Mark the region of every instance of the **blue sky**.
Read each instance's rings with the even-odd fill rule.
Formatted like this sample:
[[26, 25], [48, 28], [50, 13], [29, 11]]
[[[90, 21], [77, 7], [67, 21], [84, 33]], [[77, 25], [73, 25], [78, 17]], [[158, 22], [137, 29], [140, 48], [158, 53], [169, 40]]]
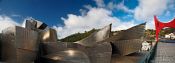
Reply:
[[[147, 28], [150, 29], [154, 29], [153, 16], [153, 15], [157, 15], [160, 21], [165, 22], [172, 20], [175, 16], [175, 1], [173, 0], [0, 0], [0, 23], [2, 24], [6, 23], [6, 25], [10, 24], [10, 27], [12, 24], [17, 25], [21, 25], [26, 18], [31, 17], [35, 19], [39, 20], [47, 24], [51, 27], [57, 30], [58, 34], [59, 37], [62, 38], [71, 34], [79, 32], [84, 32], [85, 30], [89, 30], [93, 28], [100, 28], [110, 23], [114, 24], [113, 25], [113, 30], [117, 30], [126, 29], [140, 23], [147, 22]], [[0, 29], [0, 30], [6, 28], [6, 26]]]
[[63, 25], [63, 20], [62, 22], [61, 17], [66, 17], [68, 13], [69, 14], [75, 14], [79, 15], [80, 14], [79, 9], [83, 8], [83, 5], [90, 4], [94, 4], [94, 2], [92, 1], [86, 0], [82, 1], [84, 0], [0, 0], [0, 10], [1, 8], [0, 13], [2, 15], [6, 15], [12, 18], [16, 21], [18, 22], [22, 22], [24, 19], [24, 18], [28, 17], [32, 17], [36, 19], [40, 20], [46, 23], [51, 26], [54, 25], [58, 24]]
[[[97, 6], [95, 2], [96, 1], [90, 0], [1, 0], [0, 3], [0, 13], [1, 15], [5, 15], [10, 17], [14, 19], [14, 20], [18, 22], [22, 22], [26, 17], [32, 17], [36, 19], [40, 20], [50, 25], [50, 26], [58, 24], [63, 25], [64, 25], [63, 20], [62, 22], [61, 17], [63, 17], [67, 18], [67, 14], [73, 14], [80, 15], [80, 9], [85, 9], [84, 6], [87, 5]], [[138, 5], [138, 2], [135, 0], [136, 1], [131, 1], [127, 0], [124, 2], [126, 2], [125, 4], [128, 8], [133, 9]], [[114, 16], [120, 17], [122, 20], [122, 17], [128, 14], [120, 10], [113, 10], [114, 14]], [[112, 2], [115, 2], [117, 4], [121, 2], [123, 0], [115, 0]], [[111, 1], [106, 0], [104, 1], [106, 4], [110, 2]], [[131, 2], [133, 3], [128, 3]]]

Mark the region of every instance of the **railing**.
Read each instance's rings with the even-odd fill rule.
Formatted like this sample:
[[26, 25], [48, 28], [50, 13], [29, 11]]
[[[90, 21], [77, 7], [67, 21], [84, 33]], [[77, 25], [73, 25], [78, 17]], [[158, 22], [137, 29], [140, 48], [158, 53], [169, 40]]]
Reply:
[[157, 47], [157, 42], [148, 52], [139, 63], [155, 63], [153, 61], [155, 56]]

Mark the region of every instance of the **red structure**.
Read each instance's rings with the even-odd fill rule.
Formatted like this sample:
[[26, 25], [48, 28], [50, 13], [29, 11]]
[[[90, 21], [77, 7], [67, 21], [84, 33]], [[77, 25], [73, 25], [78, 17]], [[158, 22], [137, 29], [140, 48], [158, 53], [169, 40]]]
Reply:
[[161, 30], [162, 29], [165, 27], [168, 27], [175, 28], [175, 19], [174, 19], [171, 21], [167, 23], [163, 23], [158, 20], [156, 16], [154, 16], [155, 25], [156, 31], [156, 41], [158, 42], [159, 39], [158, 38], [159, 33]]

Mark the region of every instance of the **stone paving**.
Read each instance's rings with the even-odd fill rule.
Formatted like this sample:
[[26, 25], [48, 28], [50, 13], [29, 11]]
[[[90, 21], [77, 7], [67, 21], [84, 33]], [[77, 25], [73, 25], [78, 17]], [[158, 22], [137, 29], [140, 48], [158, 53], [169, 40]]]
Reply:
[[175, 63], [175, 43], [171, 43], [159, 42], [157, 46], [156, 54], [155, 57], [155, 61], [154, 59], [153, 63]]

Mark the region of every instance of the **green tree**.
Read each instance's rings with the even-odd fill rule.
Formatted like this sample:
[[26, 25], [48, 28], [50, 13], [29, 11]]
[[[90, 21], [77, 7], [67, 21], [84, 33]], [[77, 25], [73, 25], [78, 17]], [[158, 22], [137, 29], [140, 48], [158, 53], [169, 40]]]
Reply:
[[85, 31], [84, 33], [79, 33], [79, 32], [71, 35], [59, 40], [59, 41], [64, 42], [73, 42], [78, 41], [84, 38], [85, 38], [94, 32], [98, 30], [99, 29], [93, 29], [89, 31]]

